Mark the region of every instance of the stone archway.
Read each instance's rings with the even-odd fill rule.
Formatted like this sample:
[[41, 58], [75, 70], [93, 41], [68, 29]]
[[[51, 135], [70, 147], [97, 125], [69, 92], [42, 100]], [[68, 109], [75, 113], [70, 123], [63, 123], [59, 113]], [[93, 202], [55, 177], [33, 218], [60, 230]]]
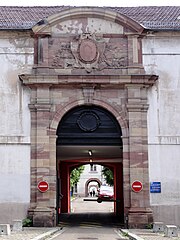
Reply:
[[[98, 106], [93, 105], [89, 106], [83, 105], [74, 108], [67, 112], [63, 117], [59, 123], [57, 130], [57, 156], [58, 166], [61, 184], [61, 194], [68, 197], [62, 199], [60, 204], [62, 213], [68, 213], [70, 208], [69, 189], [69, 174], [71, 166], [81, 165], [89, 163], [89, 158], [87, 155], [88, 151], [91, 147], [93, 154], [93, 164], [97, 164], [104, 165], [111, 164], [115, 170], [115, 164], [118, 162], [122, 164], [123, 149], [121, 128], [118, 123], [115, 117], [110, 112], [103, 108]], [[117, 165], [117, 169], [121, 169], [116, 171], [116, 175], [119, 180], [119, 184], [116, 184], [117, 194], [121, 199], [120, 203], [116, 203], [117, 207], [115, 208], [117, 214], [121, 215], [121, 219], [123, 219], [124, 213], [123, 207], [124, 205], [122, 186], [123, 185], [122, 176], [123, 175], [121, 166]], [[117, 150], [112, 151], [112, 148]]]
[[85, 184], [85, 196], [86, 198], [89, 194], [88, 195], [89, 191], [89, 188], [88, 187], [89, 183], [93, 181], [98, 183], [99, 188], [101, 184], [102, 184], [100, 180], [96, 178], [91, 178], [87, 180]]
[[[148, 108], [147, 97], [148, 88], [152, 86], [157, 79], [157, 76], [145, 74], [142, 62], [142, 37], [143, 27], [138, 24], [131, 19], [109, 10], [105, 11], [98, 8], [75, 8], [50, 17], [38, 24], [33, 28], [34, 34], [34, 61], [35, 65], [31, 74], [23, 74], [19, 76], [24, 85], [30, 87], [31, 91], [31, 98], [29, 106], [31, 113], [31, 205], [29, 211], [29, 215], [33, 217], [34, 226], [51, 226], [56, 225], [56, 203], [56, 188], [57, 184], [56, 171], [56, 132], [58, 123], [68, 111], [74, 107], [85, 105], [86, 106], [99, 106], [109, 111], [116, 119], [122, 129], [123, 137], [123, 177], [124, 211], [129, 216], [129, 225], [144, 225], [152, 220], [152, 213], [149, 207], [149, 193], [147, 133], [147, 112]], [[138, 178], [143, 184], [143, 191], [138, 194], [131, 191], [131, 183]], [[41, 180], [47, 180], [50, 186], [49, 191], [43, 194], [37, 190], [37, 183]], [[87, 46], [92, 49], [93, 54], [89, 58], [84, 50]], [[64, 27], [70, 24], [72, 27], [67, 30]], [[86, 33], [85, 29], [90, 29], [90, 32]]]

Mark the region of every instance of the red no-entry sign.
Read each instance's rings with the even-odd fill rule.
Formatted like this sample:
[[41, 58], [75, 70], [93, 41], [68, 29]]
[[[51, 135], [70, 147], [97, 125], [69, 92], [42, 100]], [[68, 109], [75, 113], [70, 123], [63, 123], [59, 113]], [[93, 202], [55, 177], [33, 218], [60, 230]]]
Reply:
[[133, 182], [131, 186], [133, 191], [136, 192], [140, 192], [142, 190], [143, 186], [141, 182], [137, 180]]
[[44, 181], [40, 181], [38, 184], [38, 190], [41, 192], [46, 192], [49, 188], [49, 186], [48, 182]]

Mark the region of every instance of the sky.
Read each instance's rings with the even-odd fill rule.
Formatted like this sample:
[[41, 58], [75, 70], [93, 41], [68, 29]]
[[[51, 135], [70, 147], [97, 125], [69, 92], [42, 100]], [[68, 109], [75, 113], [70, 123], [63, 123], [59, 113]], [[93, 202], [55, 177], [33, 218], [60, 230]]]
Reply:
[[3, 1], [5, 0], [0, 0], [0, 6], [58, 6], [62, 5], [69, 6], [96, 6], [103, 7], [101, 6], [123, 7], [142, 6], [180, 6], [180, 0], [38, 0], [40, 1], [34, 0], [7, 0], [7, 2]]

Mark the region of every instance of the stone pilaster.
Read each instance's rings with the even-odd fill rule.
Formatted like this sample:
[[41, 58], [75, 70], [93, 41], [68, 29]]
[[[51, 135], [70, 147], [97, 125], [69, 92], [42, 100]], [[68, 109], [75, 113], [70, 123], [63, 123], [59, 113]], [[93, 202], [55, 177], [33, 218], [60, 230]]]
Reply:
[[[129, 216], [129, 223], [130, 227], [143, 227], [152, 221], [152, 212], [150, 208], [149, 195], [149, 185], [148, 162], [148, 149], [147, 126], [147, 111], [148, 107], [147, 102], [147, 89], [143, 85], [139, 84], [132, 84], [131, 86], [127, 86], [128, 100], [127, 106], [129, 122], [129, 162], [130, 198], [130, 206], [128, 214]], [[139, 192], [134, 192], [131, 188], [132, 183], [137, 180], [143, 184], [143, 189]]]
[[[33, 219], [33, 226], [53, 226], [57, 223], [55, 221], [56, 217], [55, 215], [56, 199], [56, 165], [54, 161], [56, 162], [55, 149], [55, 141], [53, 137], [50, 137], [48, 132], [50, 119], [51, 110], [51, 106], [49, 96], [49, 87], [42, 87], [40, 88], [36, 88], [32, 92], [31, 99], [31, 103], [29, 107], [31, 111], [31, 149], [31, 206], [29, 212]], [[47, 192], [43, 192], [38, 191], [37, 186], [40, 181], [47, 181], [49, 185], [49, 188]], [[52, 145], [54, 146], [51, 153], [50, 149]]]
[[142, 64], [142, 48], [141, 39], [140, 35], [132, 34], [128, 35], [127, 33], [128, 43], [128, 74], [143, 74], [145, 73], [144, 68]]

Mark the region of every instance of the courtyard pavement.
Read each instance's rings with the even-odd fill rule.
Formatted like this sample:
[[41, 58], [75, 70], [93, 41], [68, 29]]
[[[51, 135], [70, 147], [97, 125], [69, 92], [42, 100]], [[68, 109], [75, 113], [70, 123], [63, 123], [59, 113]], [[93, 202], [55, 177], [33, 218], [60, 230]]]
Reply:
[[[70, 228], [71, 226], [67, 224], [68, 225], [63, 225], [63, 221], [62, 224], [60, 221], [60, 225], [58, 227], [48, 228], [38, 227], [40, 228], [34, 227], [24, 227], [22, 231], [11, 231], [11, 235], [1, 235], [1, 232], [0, 235], [0, 240], [43, 240], [47, 239], [47, 240], [54, 236], [58, 234], [61, 234], [66, 228]], [[116, 230], [120, 232], [123, 237], [123, 239], [130, 240], [180, 240], [180, 228], [178, 233], [178, 237], [166, 237], [165, 238], [164, 233], [154, 233], [152, 229], [124, 229], [120, 228], [120, 226], [116, 224], [114, 227]], [[78, 213], [83, 216], [83, 213], [88, 213], [89, 218], [92, 211], [93, 213], [96, 209], [97, 214], [98, 213], [104, 212], [105, 210], [112, 214], [113, 210], [113, 205], [111, 202], [98, 204], [95, 202], [88, 202], [90, 203], [84, 202], [82, 198], [78, 198], [72, 202], [71, 211], [74, 213], [78, 214]], [[92, 227], [92, 224], [83, 222], [84, 223], [80, 223], [79, 227], [84, 227], [84, 224], [88, 224], [90, 228], [93, 228], [100, 227], [100, 225], [93, 225]], [[107, 219], [107, 222], [112, 221], [109, 219]], [[100, 237], [99, 240], [101, 240]], [[80, 219], [81, 220], [84, 218]]]
[[[11, 235], [7, 236], [8, 235], [0, 235], [0, 240], [43, 240], [48, 239], [54, 235], [60, 234], [63, 230], [64, 229], [60, 227], [52, 228], [38, 228], [32, 227], [30, 228], [24, 228], [23, 231], [21, 231], [11, 232]], [[151, 230], [147, 229], [118, 229], [125, 238], [123, 239], [138, 240], [180, 240], [180, 230], [178, 236], [179, 237], [164, 237], [164, 234], [162, 233], [155, 233]]]
[[0, 240], [42, 240], [47, 239], [54, 234], [59, 232], [60, 233], [62, 229], [60, 227], [52, 228], [46, 228], [40, 227], [42, 228], [30, 227], [31, 228], [26, 227], [28, 228], [23, 228], [23, 230], [21, 231], [11, 231], [11, 234], [9, 235], [0, 235]]
[[163, 232], [159, 233], [154, 233], [152, 229], [121, 229], [120, 231], [126, 235], [126, 236], [128, 235], [130, 240], [180, 240], [180, 231], [179, 229], [178, 236], [179, 237], [165, 237]]

